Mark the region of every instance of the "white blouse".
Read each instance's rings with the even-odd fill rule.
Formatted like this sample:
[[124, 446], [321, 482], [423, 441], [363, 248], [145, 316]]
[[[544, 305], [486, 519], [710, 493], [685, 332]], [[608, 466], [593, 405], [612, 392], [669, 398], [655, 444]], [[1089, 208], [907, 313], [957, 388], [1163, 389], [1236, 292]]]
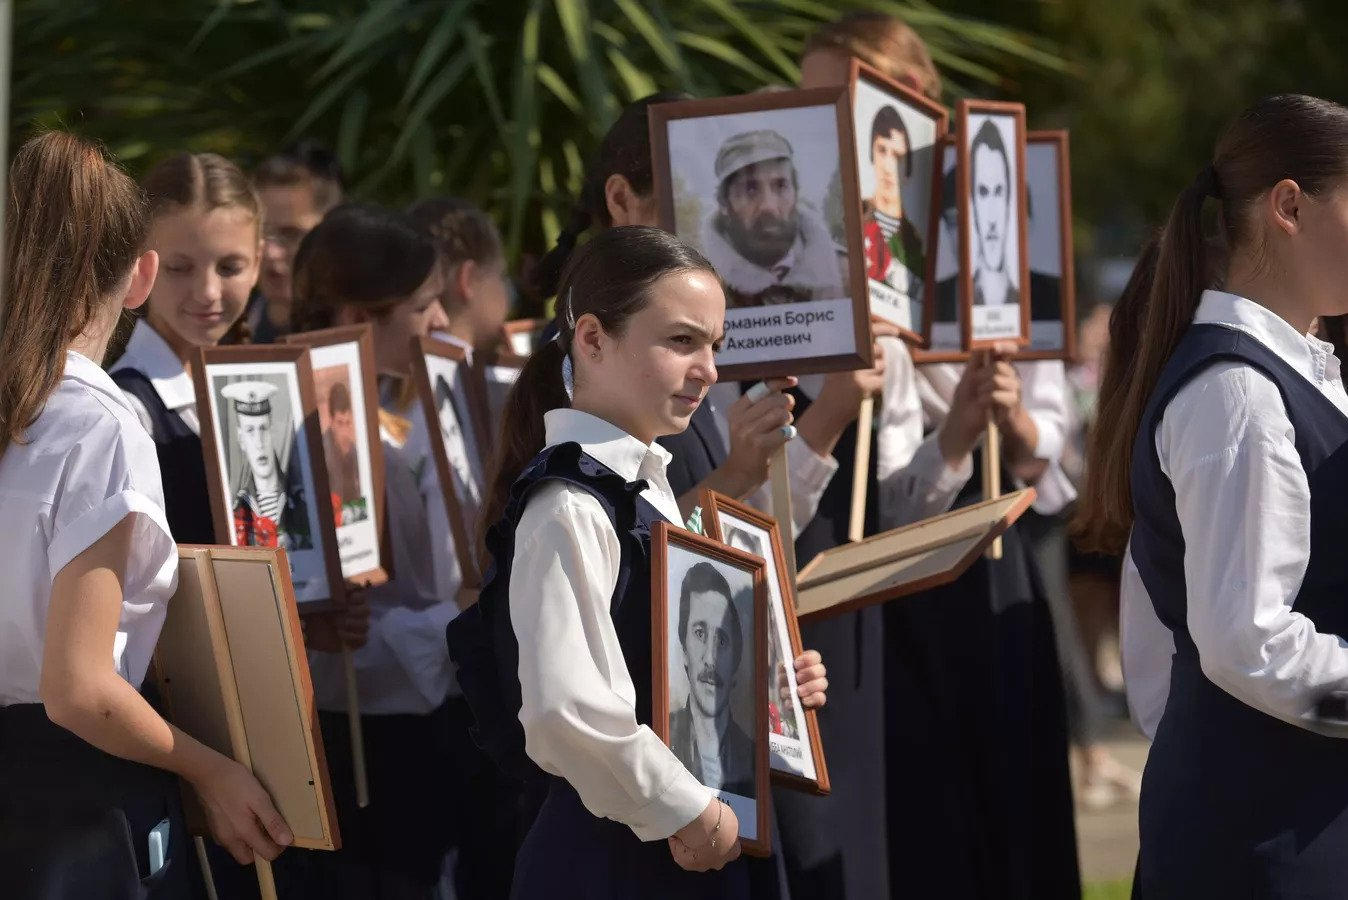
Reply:
[[4, 590], [0, 592], [0, 705], [38, 702], [47, 615], [53, 580], [64, 567], [129, 516], [134, 516], [133, 552], [125, 567], [123, 605], [110, 663], [132, 686], [141, 687], [177, 580], [177, 551], [165, 518], [156, 449], [120, 390], [96, 364], [75, 352], [67, 352], [63, 378], [21, 443], [12, 443], [0, 457], [0, 544], [6, 556]]
[[[166, 407], [179, 415], [190, 430], [199, 435], [200, 430], [194, 385], [190, 376], [167, 342], [144, 318], [137, 320], [124, 353], [108, 371], [114, 373], [123, 369], [131, 369], [139, 372], [147, 378]], [[139, 398], [127, 393], [125, 397], [147, 432], [152, 433], [152, 421], [149, 413]]]
[[[621, 552], [617, 534], [599, 502], [589, 492], [558, 482], [547, 482], [532, 492], [518, 525], [510, 585], [510, 613], [520, 652], [519, 673], [523, 702], [519, 717], [525, 732], [527, 753], [543, 770], [568, 780], [590, 813], [626, 824], [643, 842], [666, 838], [695, 819], [714, 795], [693, 776], [649, 727], [636, 722], [636, 694], [608, 608], [618, 577]], [[628, 481], [648, 480], [643, 496], [674, 524], [682, 521], [665, 473], [670, 454], [656, 444], [646, 445], [606, 421], [577, 410], [559, 408], [545, 414], [547, 446], [576, 441], [584, 451]]]
[[[1310, 491], [1282, 396], [1275, 383], [1260, 371], [1236, 361], [1215, 364], [1183, 387], [1168, 404], [1154, 438], [1162, 469], [1176, 491], [1176, 509], [1184, 536], [1188, 629], [1198, 650], [1202, 671], [1213, 683], [1247, 705], [1296, 726], [1335, 736], [1348, 735], [1316, 721], [1314, 702], [1328, 691], [1348, 689], [1348, 642], [1334, 635], [1318, 633], [1310, 620], [1292, 609], [1310, 560]], [[1121, 602], [1121, 644], [1128, 699], [1135, 723], [1151, 738], [1166, 706], [1174, 645], [1172, 633], [1160, 622], [1129, 551], [1125, 561]], [[1280, 356], [1330, 400], [1338, 410], [1348, 416], [1348, 399], [1331, 345], [1298, 331], [1258, 303], [1228, 293], [1205, 290], [1194, 320], [1243, 331]]]

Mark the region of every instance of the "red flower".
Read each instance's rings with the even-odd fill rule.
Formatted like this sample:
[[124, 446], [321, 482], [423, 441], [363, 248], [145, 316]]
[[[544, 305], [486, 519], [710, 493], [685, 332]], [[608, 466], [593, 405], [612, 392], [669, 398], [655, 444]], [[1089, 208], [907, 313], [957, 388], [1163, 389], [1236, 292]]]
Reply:
[[769, 724], [771, 733], [780, 735], [784, 735], [779, 707], [775, 702], [770, 702], [768, 705]]
[[882, 281], [889, 267], [892, 257], [887, 242], [878, 222], [873, 219], [869, 219], [863, 225], [864, 251], [868, 279]]
[[343, 518], [343, 506], [341, 496], [335, 492], [330, 495], [333, 508], [335, 523], [336, 527], [341, 527]]
[[247, 503], [240, 503], [234, 510], [235, 544], [241, 546], [278, 547], [278, 531], [276, 522], [267, 517], [255, 514]]

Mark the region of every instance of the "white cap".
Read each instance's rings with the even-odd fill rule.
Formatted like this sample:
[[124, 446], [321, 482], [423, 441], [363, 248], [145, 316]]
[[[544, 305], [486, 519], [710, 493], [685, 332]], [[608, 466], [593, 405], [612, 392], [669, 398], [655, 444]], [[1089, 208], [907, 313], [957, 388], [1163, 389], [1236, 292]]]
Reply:
[[226, 398], [234, 401], [237, 413], [241, 415], [267, 415], [271, 412], [270, 397], [278, 391], [276, 385], [259, 381], [242, 381], [228, 384], [219, 391]]

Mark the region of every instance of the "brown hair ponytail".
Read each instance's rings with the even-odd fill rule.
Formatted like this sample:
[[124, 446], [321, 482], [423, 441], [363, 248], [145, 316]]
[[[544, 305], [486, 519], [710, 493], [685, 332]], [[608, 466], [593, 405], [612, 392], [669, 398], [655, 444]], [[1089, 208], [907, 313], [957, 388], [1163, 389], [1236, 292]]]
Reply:
[[0, 455], [11, 443], [19, 442], [61, 380], [67, 347], [104, 312], [116, 289], [124, 284], [143, 247], [147, 227], [145, 195], [98, 147], [68, 133], [52, 131], [29, 140], [18, 150], [11, 167], [7, 202], [3, 302], [0, 306]]
[[629, 319], [647, 306], [652, 286], [664, 276], [681, 271], [715, 271], [701, 254], [661, 228], [625, 226], [603, 230], [577, 251], [561, 277], [558, 305], [559, 336], [537, 348], [528, 359], [506, 401], [489, 476], [487, 496], [479, 526], [479, 552], [483, 552], [485, 533], [503, 514], [511, 486], [531, 460], [543, 449], [545, 441], [544, 415], [549, 411], [571, 405], [562, 380], [562, 364], [571, 347], [576, 320], [587, 314], [594, 315], [609, 335], [621, 335]]
[[1092, 519], [1082, 527], [1104, 547], [1120, 550], [1133, 522], [1130, 472], [1134, 440], [1143, 426], [1142, 415], [1165, 366], [1195, 315], [1202, 291], [1216, 281], [1203, 229], [1203, 207], [1208, 196], [1221, 200], [1221, 229], [1231, 258], [1257, 258], [1262, 251], [1252, 211], [1262, 196], [1283, 179], [1294, 180], [1305, 194], [1315, 197], [1339, 185], [1348, 175], [1348, 110], [1336, 103], [1302, 95], [1278, 95], [1264, 99], [1242, 113], [1219, 140], [1213, 160], [1178, 197], [1163, 232], [1148, 306], [1116, 414], [1099, 417], [1109, 428], [1097, 428], [1088, 453], [1089, 484], [1083, 513]]

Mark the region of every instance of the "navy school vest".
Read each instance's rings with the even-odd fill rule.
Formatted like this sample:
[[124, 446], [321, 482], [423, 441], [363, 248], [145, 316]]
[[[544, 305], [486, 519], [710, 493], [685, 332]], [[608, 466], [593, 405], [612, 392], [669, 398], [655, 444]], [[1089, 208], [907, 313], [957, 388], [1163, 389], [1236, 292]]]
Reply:
[[476, 720], [473, 737], [506, 773], [527, 781], [541, 773], [525, 752], [525, 736], [518, 715], [523, 701], [518, 674], [519, 650], [510, 617], [509, 594], [516, 530], [533, 489], [545, 481], [558, 480], [588, 492], [600, 503], [618, 535], [621, 553], [619, 573], [609, 609], [636, 693], [636, 716], [639, 724], [652, 724], [650, 561], [651, 524], [665, 519], [641, 494], [648, 484], [643, 480], [630, 483], [582, 451], [579, 445], [572, 442], [544, 448], [513, 484], [501, 519], [491, 527], [485, 539], [491, 562], [477, 603], [449, 622], [446, 635], [450, 655], [458, 667], [458, 681]]
[[191, 430], [177, 413], [169, 410], [149, 380], [139, 370], [124, 368], [111, 373], [111, 378], [122, 390], [138, 399], [149, 413], [163, 483], [166, 517], [175, 542], [190, 544], [217, 544], [211, 512], [202, 442], [199, 436]]
[[1167, 406], [1183, 386], [1217, 362], [1234, 361], [1256, 369], [1276, 383], [1295, 432], [1295, 445], [1311, 489], [1311, 529], [1309, 565], [1292, 609], [1310, 618], [1319, 632], [1348, 637], [1348, 570], [1342, 558], [1348, 543], [1348, 419], [1319, 390], [1270, 349], [1243, 332], [1219, 325], [1191, 325], [1172, 355], [1146, 408], [1133, 450], [1131, 477], [1135, 517], [1130, 550], [1159, 618], [1173, 634], [1175, 646], [1168, 699], [1147, 766], [1140, 817], [1142, 835], [1141, 876], [1146, 896], [1198, 896], [1185, 891], [1202, 890], [1204, 896], [1280, 896], [1289, 888], [1299, 897], [1341, 897], [1348, 873], [1348, 742], [1321, 736], [1253, 709], [1212, 683], [1203, 673], [1186, 621], [1185, 543], [1176, 511], [1174, 487], [1162, 471], [1154, 440]]

